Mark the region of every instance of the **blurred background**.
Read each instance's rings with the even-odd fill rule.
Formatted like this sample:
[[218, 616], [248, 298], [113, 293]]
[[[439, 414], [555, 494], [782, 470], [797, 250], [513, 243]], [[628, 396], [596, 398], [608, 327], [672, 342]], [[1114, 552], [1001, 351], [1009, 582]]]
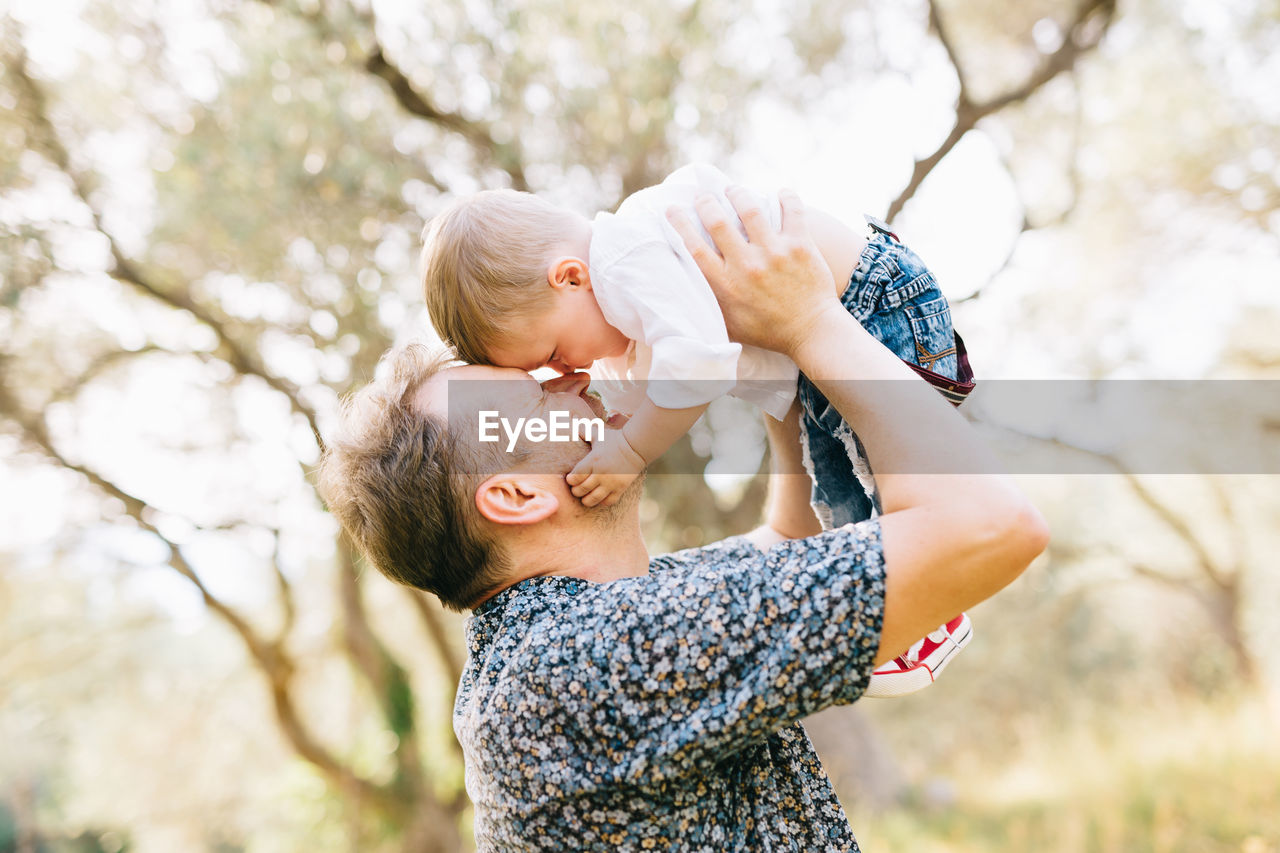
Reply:
[[[938, 273], [981, 379], [1246, 380], [1261, 395], [1280, 374], [1280, 9], [1276, 0], [792, 0], [557, 0], [278, 0], [8, 0], [0, 11], [0, 851], [468, 851], [471, 818], [448, 714], [464, 654], [460, 617], [366, 569], [341, 539], [312, 489], [311, 471], [340, 396], [366, 382], [391, 342], [430, 337], [416, 277], [421, 227], [455, 195], [490, 187], [528, 188], [591, 215], [692, 159], [714, 162], [744, 184], [795, 187], [806, 201], [858, 224], [864, 211], [887, 217]], [[1019, 582], [975, 612], [976, 640], [936, 686], [918, 695], [825, 711], [808, 724], [865, 849], [901, 851], [1280, 851], [1280, 479], [1258, 472], [1199, 476], [1133, 475], [1114, 454], [1081, 448], [1111, 473], [1023, 476], [1055, 532], [1050, 550]], [[715, 474], [723, 436], [743, 441], [741, 411], [718, 405], [658, 469], [709, 472], [651, 477], [642, 510], [652, 552], [694, 545], [746, 530], [758, 521], [765, 477]], [[1020, 436], [1070, 449], [1068, 435]], [[1274, 449], [1280, 420], [1261, 424]], [[744, 433], [759, 456], [764, 433]]]

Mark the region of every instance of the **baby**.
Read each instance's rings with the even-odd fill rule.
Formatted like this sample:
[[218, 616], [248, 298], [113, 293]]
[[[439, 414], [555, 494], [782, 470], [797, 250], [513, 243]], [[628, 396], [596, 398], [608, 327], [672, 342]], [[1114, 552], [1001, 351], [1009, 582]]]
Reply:
[[[731, 181], [713, 166], [693, 165], [676, 170], [663, 183], [628, 196], [615, 214], [599, 213], [592, 221], [527, 193], [504, 190], [483, 192], [460, 201], [431, 220], [423, 254], [425, 298], [435, 331], [466, 361], [533, 370], [547, 365], [563, 373], [590, 368], [604, 383], [610, 404], [631, 415], [622, 430], [608, 430], [566, 478], [585, 506], [612, 505], [627, 486], [694, 424], [711, 400], [726, 393], [748, 400], [776, 419], [783, 419], [797, 395], [801, 404], [803, 456], [813, 480], [813, 506], [825, 528], [866, 520], [878, 512], [878, 498], [862, 444], [812, 383], [780, 354], [730, 342], [714, 295], [665, 213], [671, 206], [691, 208], [699, 195], [713, 195], [732, 213], [725, 191]], [[952, 331], [948, 304], [922, 262], [881, 221], [867, 217], [872, 232], [866, 238], [827, 214], [807, 209], [808, 227], [835, 280], [840, 301], [868, 330], [957, 405], [974, 387], [962, 341]], [[969, 620], [963, 613], [875, 672], [866, 695], [898, 695], [926, 687], [972, 635]], [[781, 226], [777, 196], [761, 199], [776, 231]]]

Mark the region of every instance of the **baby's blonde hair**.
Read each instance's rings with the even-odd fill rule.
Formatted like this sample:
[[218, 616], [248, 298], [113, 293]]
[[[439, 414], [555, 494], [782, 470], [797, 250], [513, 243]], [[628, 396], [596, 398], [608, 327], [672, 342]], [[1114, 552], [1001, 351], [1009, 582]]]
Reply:
[[554, 250], [583, 225], [576, 215], [529, 193], [510, 190], [490, 190], [459, 200], [431, 220], [425, 232], [422, 259], [424, 296], [433, 328], [464, 362], [487, 363], [492, 345], [515, 332], [514, 324], [544, 311], [551, 298], [546, 272]]

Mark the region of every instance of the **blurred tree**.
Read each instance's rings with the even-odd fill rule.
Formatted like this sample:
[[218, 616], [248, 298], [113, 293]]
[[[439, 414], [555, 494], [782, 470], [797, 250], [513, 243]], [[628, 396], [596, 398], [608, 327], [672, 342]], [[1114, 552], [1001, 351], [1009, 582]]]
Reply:
[[[1123, 4], [1124, 13], [1087, 67], [1015, 110], [1006, 110], [986, 124], [1019, 191], [1024, 233], [1039, 232], [1034, 256], [1020, 240], [1011, 248], [1009, 266], [992, 278], [1027, 285], [1015, 308], [1032, 352], [1049, 350], [1052, 363], [1071, 366], [1068, 375], [1093, 377], [1259, 379], [1274, 377], [1275, 290], [1256, 281], [1256, 271], [1274, 263], [1280, 236], [1276, 135], [1280, 120], [1273, 97], [1259, 89], [1280, 42], [1280, 17], [1274, 4], [1229, 11], [1163, 0], [1137, 0]], [[1271, 568], [1270, 559], [1257, 545], [1259, 530], [1275, 525], [1280, 509], [1267, 482], [1223, 478], [1142, 478], [1128, 473], [1123, 458], [1103, 454], [1101, 458], [1125, 483], [1114, 515], [1127, 524], [1079, 532], [1061, 548], [1068, 564], [1107, 554], [1121, 562], [1125, 575], [1180, 594], [1196, 604], [1234, 662], [1234, 672], [1248, 684], [1273, 687], [1280, 674], [1266, 667], [1268, 640], [1255, 628]], [[1060, 52], [1074, 33], [1027, 9], [1035, 44]], [[956, 20], [971, 37], [1000, 43], [988, 17], [968, 14]], [[1093, 38], [1096, 32], [1085, 26], [1074, 39]], [[1205, 308], [1205, 294], [1213, 292], [1213, 311]], [[1259, 472], [1273, 462], [1259, 455]]]
[[[102, 498], [102, 525], [138, 531], [130, 546], [177, 573], [237, 638], [268, 688], [268, 703], [284, 741], [348, 802], [359, 848], [385, 842], [415, 850], [453, 850], [463, 845], [459, 819], [466, 807], [456, 745], [441, 753], [423, 721], [444, 719], [461, 664], [455, 621], [414, 591], [402, 591], [441, 659], [434, 668], [401, 656], [371, 624], [365, 576], [347, 542], [335, 541], [333, 570], [321, 568], [327, 548], [306, 544], [331, 533], [303, 479], [321, 446], [322, 420], [340, 392], [363, 383], [417, 301], [413, 247], [424, 220], [449, 194], [496, 183], [550, 190], [585, 206], [611, 206], [626, 192], [657, 180], [676, 159], [677, 131], [728, 144], [746, 109], [718, 92], [752, 93], [775, 75], [734, 70], [755, 40], [729, 4], [678, 4], [651, 18], [605, 6], [440, 4], [429, 17], [385, 23], [358, 6], [234, 3], [196, 22], [168, 17], [164, 10], [89, 5], [84, 14], [109, 62], [97, 74], [85, 56], [60, 75], [32, 65], [20, 27], [8, 21], [4, 45], [4, 252], [4, 339], [0, 399], [6, 426], [42, 457], [80, 475]], [[361, 741], [329, 728], [306, 700], [318, 651], [301, 642], [299, 625], [319, 583], [332, 588], [335, 646], [349, 658], [352, 681], [390, 742], [390, 765], [370, 772]], [[227, 581], [226, 559], [240, 562], [239, 579]], [[245, 586], [263, 603], [244, 606]]]
[[[824, 0], [793, 5], [670, 0], [640, 10], [620, 3], [441, 2], [427, 10], [340, 0], [213, 1], [193, 19], [165, 4], [86, 4], [84, 52], [41, 67], [16, 21], [5, 21], [0, 125], [0, 424], [36, 456], [79, 476], [100, 500], [98, 518], [80, 536], [124, 535], [132, 564], [167, 566], [238, 641], [266, 689], [264, 703], [288, 749], [326, 782], [353, 849], [455, 850], [467, 845], [460, 756], [446, 726], [463, 654], [457, 620], [420, 594], [390, 587], [366, 571], [321, 511], [306, 478], [338, 396], [367, 381], [388, 344], [422, 321], [414, 261], [422, 224], [454, 195], [497, 185], [535, 190], [586, 212], [607, 208], [688, 157], [721, 159], [740, 144], [754, 104], [773, 99], [801, 109], [832, 85], [851, 86], [876, 74], [949, 68], [957, 90], [949, 130], [918, 159], [888, 215], [907, 210], [963, 138], [982, 133], [1000, 142], [1009, 174], [1024, 196], [1023, 231], [1046, 230], [1072, 247], [1172, 185], [1238, 220], [1265, 227], [1276, 208], [1275, 165], [1254, 153], [1274, 141], [1277, 124], [1243, 91], [1221, 100], [1220, 133], [1169, 139], [1151, 115], [1124, 125], [1114, 93], [1138, 72], [1157, 77], [1168, 68], [1133, 44], [1149, 28], [1190, 51], [1219, 42], [1186, 23], [1192, 3], [1137, 0], [1121, 14], [1113, 1], [934, 0], [902, 11]], [[748, 527], [758, 516], [762, 478], [720, 505], [687, 476], [707, 454], [686, 439], [656, 465], [643, 506], [655, 548], [699, 544]], [[1275, 22], [1231, 18], [1235, 38], [1262, 54]], [[1188, 81], [1216, 92], [1227, 59], [1177, 65]], [[342, 726], [324, 705], [335, 690], [356, 697], [360, 726]], [[928, 47], [918, 54], [893, 48], [905, 20]], [[1028, 311], [1030, 334], [1061, 322], [1043, 304]], [[314, 613], [333, 618], [320, 644], [307, 624]], [[413, 616], [412, 634], [391, 631], [387, 613]], [[1171, 170], [1135, 187], [1155, 158]], [[1194, 114], [1199, 104], [1169, 101], [1169, 114]], [[335, 654], [348, 661], [340, 677], [332, 674]], [[1054, 259], [1028, 264], [1042, 276]]]

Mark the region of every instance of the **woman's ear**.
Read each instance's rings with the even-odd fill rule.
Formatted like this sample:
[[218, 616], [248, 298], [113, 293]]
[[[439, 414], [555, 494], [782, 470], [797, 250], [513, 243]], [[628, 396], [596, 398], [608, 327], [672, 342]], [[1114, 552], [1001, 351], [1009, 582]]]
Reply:
[[548, 267], [548, 280], [550, 285], [556, 289], [581, 286], [588, 290], [591, 289], [589, 270], [586, 262], [578, 256], [561, 256], [552, 260]]
[[551, 516], [559, 508], [559, 499], [537, 477], [509, 474], [493, 475], [478, 487], [475, 497], [477, 507], [482, 516], [496, 524], [521, 525], [537, 523]]

